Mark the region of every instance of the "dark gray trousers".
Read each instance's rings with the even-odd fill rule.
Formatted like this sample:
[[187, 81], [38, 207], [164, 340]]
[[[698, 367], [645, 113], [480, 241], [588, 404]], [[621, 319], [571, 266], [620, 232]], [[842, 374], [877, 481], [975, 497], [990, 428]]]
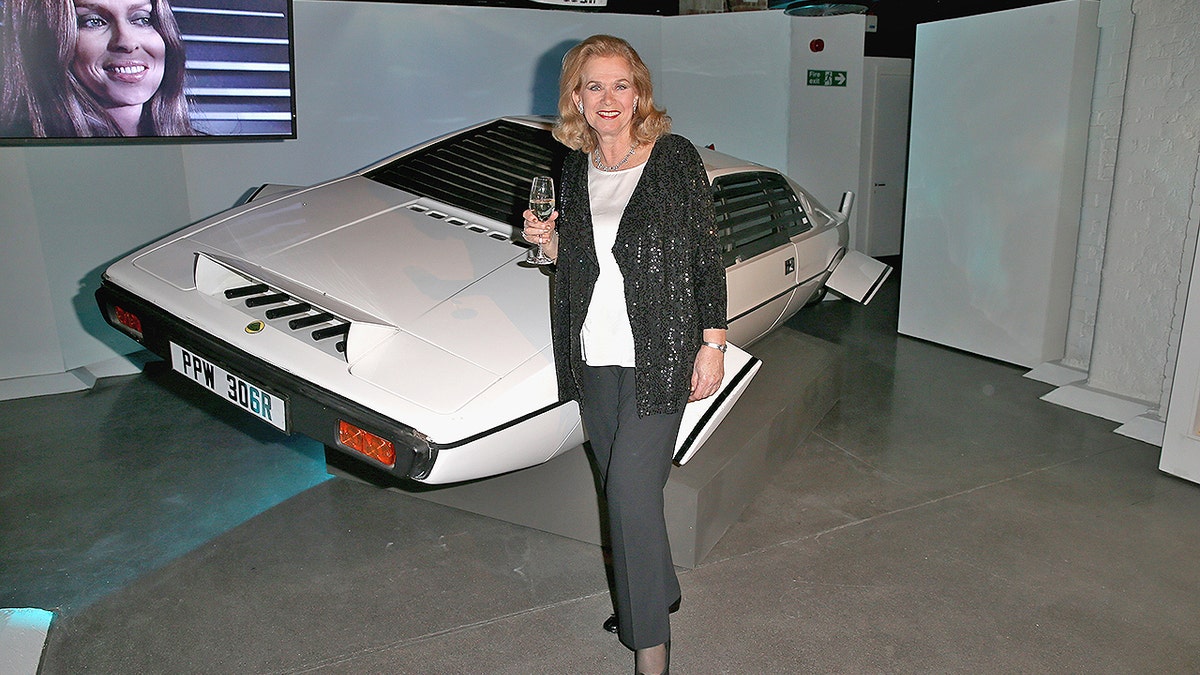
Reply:
[[581, 376], [581, 415], [589, 440], [593, 460], [598, 468], [606, 502], [620, 641], [633, 650], [659, 645], [670, 639], [669, 606], [680, 598], [680, 589], [672, 561], [665, 521], [663, 492], [672, 466], [672, 453], [683, 413], [639, 417], [637, 412], [633, 369], [614, 366], [583, 366]]

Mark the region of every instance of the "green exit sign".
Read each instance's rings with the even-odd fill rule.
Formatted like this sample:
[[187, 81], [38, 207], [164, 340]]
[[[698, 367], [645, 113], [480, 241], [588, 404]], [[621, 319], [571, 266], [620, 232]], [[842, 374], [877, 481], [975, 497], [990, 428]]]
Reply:
[[807, 70], [807, 86], [843, 87], [847, 86], [847, 71], [821, 70]]

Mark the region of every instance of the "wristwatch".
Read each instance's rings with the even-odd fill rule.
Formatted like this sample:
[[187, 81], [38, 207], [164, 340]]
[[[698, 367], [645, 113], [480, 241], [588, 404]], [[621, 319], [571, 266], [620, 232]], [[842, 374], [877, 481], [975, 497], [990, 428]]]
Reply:
[[713, 348], [723, 353], [727, 352], [727, 344], [723, 343], [720, 343], [705, 341], [701, 343], [705, 346]]

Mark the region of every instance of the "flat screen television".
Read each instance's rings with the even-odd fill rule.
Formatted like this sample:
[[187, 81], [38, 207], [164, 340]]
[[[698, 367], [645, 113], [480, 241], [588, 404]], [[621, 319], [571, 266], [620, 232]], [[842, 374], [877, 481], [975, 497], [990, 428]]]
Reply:
[[296, 137], [296, 104], [291, 0], [0, 0], [0, 144], [180, 141], [288, 139]]

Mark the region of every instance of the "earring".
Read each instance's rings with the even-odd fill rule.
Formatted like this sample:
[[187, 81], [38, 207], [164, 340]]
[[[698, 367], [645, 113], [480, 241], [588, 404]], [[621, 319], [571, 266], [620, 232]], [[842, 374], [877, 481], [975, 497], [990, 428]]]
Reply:
[[633, 103], [632, 110], [632, 111], [635, 115], [637, 111], [638, 101], [636, 97]]
[[584, 106], [582, 102], [581, 101], [577, 103], [577, 107], [578, 111], [581, 115], [584, 114]]

